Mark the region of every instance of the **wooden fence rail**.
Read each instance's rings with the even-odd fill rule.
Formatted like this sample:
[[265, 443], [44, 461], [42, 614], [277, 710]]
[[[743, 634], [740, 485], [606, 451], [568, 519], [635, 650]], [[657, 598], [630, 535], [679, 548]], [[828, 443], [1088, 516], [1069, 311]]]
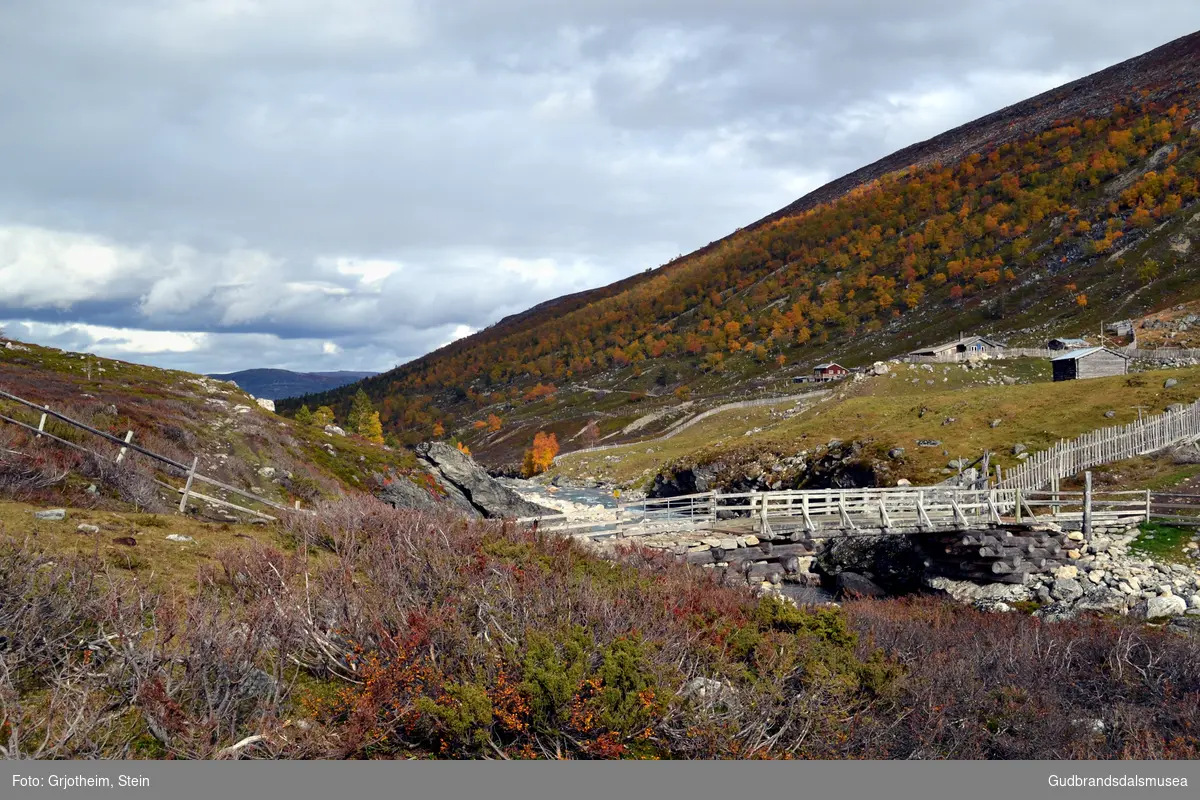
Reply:
[[301, 509], [279, 504], [242, 489], [225, 483], [197, 472], [198, 456], [190, 466], [149, 450], [132, 442], [133, 432], [129, 432], [123, 438], [95, 428], [50, 408], [0, 390], [0, 399], [5, 399], [30, 408], [42, 415], [37, 427], [0, 414], [0, 421], [18, 426], [40, 436], [44, 436], [64, 445], [98, 457], [102, 456], [91, 449], [49, 433], [45, 429], [46, 418], [51, 417], [69, 426], [118, 445], [120, 449], [115, 459], [116, 463], [120, 463], [127, 451], [134, 451], [182, 474], [187, 481], [186, 487], [180, 489], [158, 482], [165, 487], [182, 494], [181, 508], [185, 507], [189, 495], [220, 505], [272, 520], [276, 518], [255, 510], [200, 494], [190, 489], [193, 481], [207, 484], [267, 507], [287, 512], [293, 512]]
[[1178, 411], [1167, 412], [1127, 424], [1094, 430], [1072, 440], [1061, 440], [1049, 449], [1036, 453], [1020, 466], [1010, 470], [998, 484], [999, 488], [1041, 489], [1048, 486], [1056, 487], [1060, 480], [1099, 465], [1160, 451], [1168, 447], [1200, 438], [1200, 400]]

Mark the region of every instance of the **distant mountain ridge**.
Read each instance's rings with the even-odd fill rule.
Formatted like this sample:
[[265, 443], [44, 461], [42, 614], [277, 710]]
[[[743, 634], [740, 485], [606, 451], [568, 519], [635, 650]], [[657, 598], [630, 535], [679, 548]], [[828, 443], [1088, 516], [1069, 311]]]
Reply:
[[213, 379], [233, 381], [245, 391], [257, 397], [276, 400], [339, 388], [379, 374], [374, 372], [336, 371], [326, 372], [296, 372], [288, 370], [268, 368], [260, 368], [222, 374], [209, 374]]

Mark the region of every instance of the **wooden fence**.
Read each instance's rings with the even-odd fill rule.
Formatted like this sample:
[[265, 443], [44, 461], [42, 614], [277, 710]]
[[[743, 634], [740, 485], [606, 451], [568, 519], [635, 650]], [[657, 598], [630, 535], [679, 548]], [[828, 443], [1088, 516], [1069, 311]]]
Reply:
[[1173, 445], [1200, 438], [1200, 400], [1179, 411], [1167, 412], [1124, 425], [1113, 426], [1092, 431], [1072, 440], [1062, 440], [1047, 450], [1036, 453], [1020, 466], [1012, 469], [998, 483], [999, 488], [1017, 488], [1033, 490], [1056, 485], [1061, 478], [1076, 475], [1092, 467], [1162, 450]]
[[71, 427], [119, 446], [113, 461], [119, 464], [130, 450], [139, 453], [178, 473], [186, 480], [185, 484], [181, 489], [156, 479], [155, 484], [181, 495], [179, 510], [184, 511], [189, 498], [193, 497], [218, 506], [247, 513], [263, 519], [276, 520], [274, 516], [221, 499], [202, 494], [191, 488], [196, 481], [247, 499], [264, 506], [286, 512], [300, 510], [298, 501], [294, 507], [284, 506], [249, 492], [214, 479], [197, 471], [199, 457], [195, 456], [190, 465], [179, 462], [133, 443], [133, 431], [121, 438], [78, 421], [50, 408], [0, 390], [0, 398], [28, 407], [41, 415], [38, 424], [34, 425], [0, 414], [0, 421], [25, 429], [38, 437], [45, 437], [63, 445], [100, 458], [105, 457], [94, 450], [50, 433], [45, 429], [48, 419], [53, 418]]

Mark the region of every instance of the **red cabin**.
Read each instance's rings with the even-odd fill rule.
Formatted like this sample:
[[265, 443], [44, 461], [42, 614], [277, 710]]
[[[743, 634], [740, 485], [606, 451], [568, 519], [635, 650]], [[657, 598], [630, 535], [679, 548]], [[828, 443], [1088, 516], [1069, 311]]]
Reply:
[[849, 370], [836, 363], [831, 362], [818, 365], [814, 367], [813, 378], [816, 381], [826, 381], [835, 380], [843, 377], [848, 374]]

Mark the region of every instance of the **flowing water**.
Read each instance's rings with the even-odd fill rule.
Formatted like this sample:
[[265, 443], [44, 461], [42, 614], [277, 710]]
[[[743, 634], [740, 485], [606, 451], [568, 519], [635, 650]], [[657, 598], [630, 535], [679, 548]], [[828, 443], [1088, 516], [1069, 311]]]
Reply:
[[540, 498], [551, 498], [570, 502], [586, 506], [602, 505], [606, 508], [616, 508], [618, 500], [613, 495], [611, 489], [588, 488], [569, 486], [559, 487], [556, 491], [550, 492], [547, 487], [527, 480], [505, 478], [499, 480], [505, 485], [525, 495], [533, 497], [535, 502]]

